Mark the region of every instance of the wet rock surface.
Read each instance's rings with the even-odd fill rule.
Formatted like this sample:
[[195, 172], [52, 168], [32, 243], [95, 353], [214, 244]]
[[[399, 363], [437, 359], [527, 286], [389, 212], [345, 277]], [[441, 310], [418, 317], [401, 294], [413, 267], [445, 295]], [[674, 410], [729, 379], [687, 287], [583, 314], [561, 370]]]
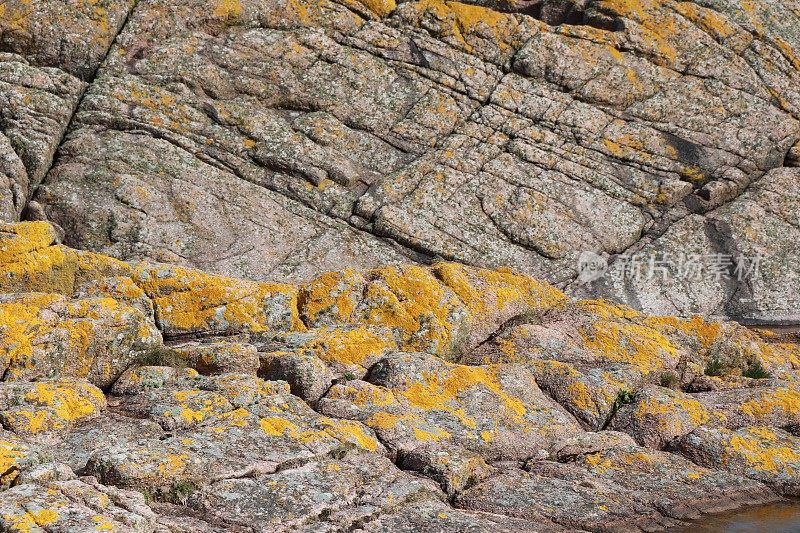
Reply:
[[7, 367], [0, 389], [0, 504], [3, 528], [12, 531], [465, 531], [655, 531], [678, 527], [705, 515], [781, 501], [800, 495], [800, 349], [790, 336], [754, 332], [732, 323], [648, 315], [602, 300], [571, 301], [562, 292], [523, 274], [442, 263], [430, 268], [412, 264], [362, 271], [330, 272], [301, 285], [247, 281], [164, 264], [128, 263], [58, 245], [53, 228], [43, 221], [3, 226], [2, 238], [6, 293], [0, 304], [0, 354]]

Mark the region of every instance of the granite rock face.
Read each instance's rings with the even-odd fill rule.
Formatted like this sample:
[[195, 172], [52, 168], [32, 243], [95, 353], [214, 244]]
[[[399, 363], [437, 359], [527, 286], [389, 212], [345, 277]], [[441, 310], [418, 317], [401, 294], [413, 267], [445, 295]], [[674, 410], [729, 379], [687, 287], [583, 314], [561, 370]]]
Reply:
[[[490, 268], [508, 266], [580, 295], [609, 297], [650, 313], [686, 315], [696, 313], [756, 321], [796, 321], [800, 293], [794, 248], [798, 148], [800, 141], [800, 21], [797, 8], [772, 1], [542, 0], [527, 2], [371, 1], [193, 0], [106, 1], [73, 8], [57, 2], [12, 2], [1, 14], [4, 48], [16, 54], [1, 63], [12, 80], [27, 68], [36, 81], [3, 87], [11, 106], [5, 121], [4, 218], [51, 219], [66, 230], [67, 244], [125, 259], [147, 259], [257, 280], [306, 281], [324, 271], [449, 260]], [[592, 282], [580, 276], [581, 258], [587, 253], [610, 266], [605, 276]], [[630, 276], [630, 258], [659, 265]], [[758, 256], [761, 268], [747, 270]]]
[[7, 531], [70, 531], [107, 530], [159, 532], [212, 531], [660, 531], [709, 514], [796, 496], [800, 485], [800, 347], [791, 336], [749, 331], [738, 324], [648, 315], [602, 300], [572, 301], [555, 288], [522, 274], [443, 263], [430, 267], [410, 264], [359, 271], [327, 272], [304, 284], [247, 281], [164, 264], [128, 263], [57, 244], [55, 229], [44, 221], [3, 225], [0, 240], [4, 293], [0, 302], [0, 358], [6, 365], [0, 388], [0, 520]]
[[800, 321], [799, 211], [800, 151], [800, 7], [795, 0], [408, 0], [0, 0], [0, 527], [3, 531], [276, 532], [626, 532], [667, 530], [704, 515], [800, 496], [800, 341], [793, 331], [749, 329], [750, 324], [792, 325]]

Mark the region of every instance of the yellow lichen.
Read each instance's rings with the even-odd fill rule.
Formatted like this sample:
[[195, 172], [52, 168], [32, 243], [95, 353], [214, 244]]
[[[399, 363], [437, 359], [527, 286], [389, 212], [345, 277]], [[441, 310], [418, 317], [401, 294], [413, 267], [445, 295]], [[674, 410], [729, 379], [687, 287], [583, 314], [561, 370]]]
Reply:
[[[497, 377], [497, 367], [474, 367], [459, 365], [448, 365], [444, 371], [437, 373], [423, 373], [421, 380], [413, 382], [398, 392], [416, 408], [424, 410], [439, 410], [448, 412], [456, 416], [462, 425], [470, 429], [476, 429], [477, 425], [476, 421], [466, 413], [463, 407], [459, 406], [461, 396], [469, 389], [477, 387], [482, 387], [493, 393], [505, 408], [509, 419], [524, 425], [523, 415], [527, 412], [523, 402], [507, 393], [502, 387]], [[504, 416], [501, 411], [497, 416]]]
[[598, 474], [601, 474], [612, 468], [612, 464], [610, 459], [603, 457], [601, 453], [597, 453], [589, 454], [585, 456], [585, 460], [587, 464], [593, 468]]
[[324, 361], [346, 365], [355, 365], [364, 366], [369, 361], [373, 361], [389, 351], [397, 350], [397, 345], [393, 338], [387, 338], [365, 327], [357, 327], [352, 329], [326, 328], [320, 331], [318, 335], [314, 340], [307, 344], [303, 348], [312, 352], [318, 357]]
[[800, 450], [793, 446], [781, 446], [774, 442], [778, 438], [770, 428], [749, 428], [748, 435], [734, 434], [730, 439], [728, 444], [729, 448], [722, 457], [723, 463], [727, 464], [735, 453], [742, 458], [753, 468], [766, 472], [774, 472], [785, 471], [790, 468], [797, 469], [797, 465], [800, 464]]
[[800, 414], [800, 390], [784, 387], [779, 389], [764, 392], [757, 398], [743, 403], [740, 407], [741, 412], [749, 416], [759, 419], [768, 417], [777, 411], [781, 411], [787, 415], [795, 415]]
[[214, 10], [214, 15], [218, 17], [227, 19], [232, 18], [237, 18], [242, 15], [243, 9], [240, 0], [217, 0]]
[[501, 50], [505, 50], [514, 45], [513, 35], [517, 22], [513, 15], [500, 12], [481, 6], [456, 2], [437, 0], [422, 0], [413, 4], [413, 9], [420, 13], [432, 13], [438, 21], [442, 21], [441, 31], [448, 37], [453, 38], [455, 44], [468, 51], [472, 51], [477, 38], [484, 36], [498, 46]]
[[305, 329], [297, 313], [297, 287], [284, 284], [252, 282], [208, 274], [198, 270], [178, 267], [152, 267], [148, 265], [141, 265], [134, 270], [134, 280], [152, 299], [160, 319], [168, 332], [229, 331], [261, 332], [270, 330], [273, 326], [274, 306], [285, 315], [285, 323], [280, 325], [288, 329], [300, 330]]
[[512, 308], [520, 314], [527, 313], [540, 313], [554, 307], [561, 306], [568, 300], [564, 293], [546, 283], [527, 276], [503, 269], [491, 270], [469, 267], [455, 263], [439, 263], [433, 267], [433, 271], [466, 305], [473, 323], [479, 323], [508, 308]]
[[277, 417], [267, 417], [261, 419], [259, 423], [261, 428], [265, 434], [275, 437], [281, 437], [287, 435], [294, 437], [298, 434], [299, 427], [295, 424], [287, 420]]
[[397, 7], [396, 0], [360, 0], [360, 2], [370, 9], [374, 13], [380, 17], [385, 17], [392, 13]]
[[414, 265], [399, 267], [389, 267], [370, 271], [369, 276], [374, 280], [367, 285], [365, 300], [368, 304], [363, 311], [363, 321], [368, 324], [392, 328], [398, 331], [403, 349], [408, 350], [445, 354], [452, 352], [458, 332], [458, 323], [454, 316], [462, 306], [457, 297], [437, 280], [430, 271], [423, 267]]
[[322, 418], [321, 423], [329, 427], [326, 430], [331, 436], [339, 440], [354, 443], [363, 449], [370, 451], [376, 451], [378, 447], [378, 440], [364, 432], [364, 427], [358, 422], [343, 420], [336, 420], [328, 418]]
[[360, 298], [360, 291], [364, 281], [360, 274], [348, 269], [341, 272], [326, 272], [302, 287], [300, 291], [300, 301], [301, 311], [305, 319], [311, 324], [316, 324], [320, 315], [329, 314], [337, 323], [351, 323], [354, 309]]
[[586, 308], [599, 318], [586, 328], [582, 328], [580, 332], [585, 346], [600, 358], [610, 361], [628, 363], [636, 367], [646, 374], [662, 369], [670, 363], [676, 363], [679, 359], [678, 349], [658, 330], [633, 322], [632, 319], [638, 319], [641, 315], [626, 306], [615, 306], [607, 302], [599, 301], [584, 301], [578, 303], [579, 307]]

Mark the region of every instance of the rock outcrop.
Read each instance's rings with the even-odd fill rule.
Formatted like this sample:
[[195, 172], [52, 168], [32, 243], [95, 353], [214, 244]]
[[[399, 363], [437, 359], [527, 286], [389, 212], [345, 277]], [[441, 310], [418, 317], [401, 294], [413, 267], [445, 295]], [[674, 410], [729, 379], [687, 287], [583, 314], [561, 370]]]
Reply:
[[800, 340], [790, 327], [800, 323], [800, 195], [800, 7], [795, 0], [75, 0], [0, 0], [0, 531], [267, 532], [626, 532], [667, 530], [703, 515], [800, 497]]
[[53, 228], [45, 221], [4, 225], [0, 234], [4, 295], [0, 304], [0, 357], [7, 364], [0, 390], [0, 524], [9, 531], [65, 530], [204, 531], [656, 531], [711, 513], [797, 496], [800, 485], [800, 346], [782, 335], [752, 332], [739, 324], [646, 315], [627, 307], [597, 300], [572, 301], [557, 289], [518, 272], [488, 270], [451, 263], [328, 272], [304, 284], [245, 281], [178, 266], [122, 261], [57, 245]]
[[[698, 313], [756, 321], [797, 321], [800, 295], [796, 264], [795, 186], [800, 138], [800, 19], [797, 8], [774, 1], [570, 0], [511, 2], [271, 0], [104, 1], [73, 6], [50, 0], [30, 4], [21, 0], [6, 2], [0, 15], [3, 52], [0, 92], [7, 103], [2, 122], [2, 218], [51, 219], [65, 229], [67, 244], [125, 259], [148, 259], [259, 281], [308, 281], [324, 271], [449, 260], [485, 267], [509, 266], [581, 296], [607, 296], [649, 313], [688, 315]], [[588, 251], [612, 265], [603, 279], [582, 283], [579, 258]], [[658, 263], [654, 276], [629, 276], [629, 258]], [[758, 256], [761, 268], [743, 281], [737, 276]], [[688, 259], [698, 277], [684, 271]]]

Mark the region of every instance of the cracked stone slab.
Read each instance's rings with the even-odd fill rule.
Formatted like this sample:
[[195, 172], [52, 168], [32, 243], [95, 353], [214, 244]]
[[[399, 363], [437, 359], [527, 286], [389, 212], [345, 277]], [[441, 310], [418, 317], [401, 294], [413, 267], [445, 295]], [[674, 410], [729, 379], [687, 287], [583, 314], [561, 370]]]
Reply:
[[[791, 244], [799, 238], [795, 212], [799, 200], [794, 186], [800, 174], [796, 168], [781, 168], [769, 172], [732, 201], [702, 216], [690, 215], [676, 222], [662, 236], [643, 246], [638, 252], [641, 260], [667, 261], [664, 276], [656, 273], [657, 284], [643, 277], [626, 277], [624, 262], [614, 262], [604, 277], [578, 292], [599, 294], [629, 303], [649, 313], [686, 315], [692, 313], [731, 317], [748, 323], [791, 323], [797, 321], [800, 300], [796, 248]], [[682, 274], [680, 269], [691, 263], [692, 258], [702, 274]]]
[[[291, 5], [273, 0], [215, 2], [146, 0], [137, 4], [76, 115], [56, 163], [36, 196], [48, 216], [67, 230], [68, 243], [123, 258], [154, 259], [257, 279], [307, 279], [345, 263], [361, 267], [445, 258], [488, 267], [508, 266], [565, 286], [578, 275], [578, 257], [584, 250], [610, 257], [644, 245], [683, 222], [716, 226], [714, 234], [697, 242], [697, 251], [711, 254], [728, 241], [716, 215], [791, 157], [800, 135], [800, 78], [796, 10], [777, 17], [771, 0], [759, 0], [744, 7], [722, 1], [673, 4], [653, 0], [582, 2], [563, 12], [564, 2], [489, 7], [436, 0], [401, 3], [320, 2]], [[788, 263], [779, 261], [743, 307], [749, 316], [784, 318], [790, 307], [776, 298], [774, 286]], [[678, 290], [677, 312], [719, 307], [730, 289], [716, 282]], [[737, 236], [740, 250], [769, 249], [776, 258], [784, 245], [761, 237], [784, 222], [769, 218], [760, 234]], [[664, 308], [647, 286], [612, 293], [637, 308]], [[736, 317], [745, 313], [731, 304], [719, 313]]]
[[51, 166], [52, 160], [87, 84], [94, 75], [133, 6], [133, 0], [103, 0], [88, 2], [77, 2], [8, 0], [0, 8], [0, 39], [3, 51], [0, 55], [0, 101], [2, 108], [0, 115], [0, 221], [19, 221], [31, 197]]
[[[756, 502], [775, 502], [779, 497], [762, 484], [729, 474], [707, 470], [673, 454], [628, 445], [614, 447], [578, 456], [574, 462], [529, 461], [525, 470], [507, 469], [462, 493], [455, 501], [456, 507], [504, 514], [515, 517], [533, 519], [543, 517], [565, 527], [595, 531], [653, 531], [675, 526], [682, 520], [699, 517], [701, 513], [733, 509]], [[738, 489], [732, 490], [730, 484], [734, 478]]]

